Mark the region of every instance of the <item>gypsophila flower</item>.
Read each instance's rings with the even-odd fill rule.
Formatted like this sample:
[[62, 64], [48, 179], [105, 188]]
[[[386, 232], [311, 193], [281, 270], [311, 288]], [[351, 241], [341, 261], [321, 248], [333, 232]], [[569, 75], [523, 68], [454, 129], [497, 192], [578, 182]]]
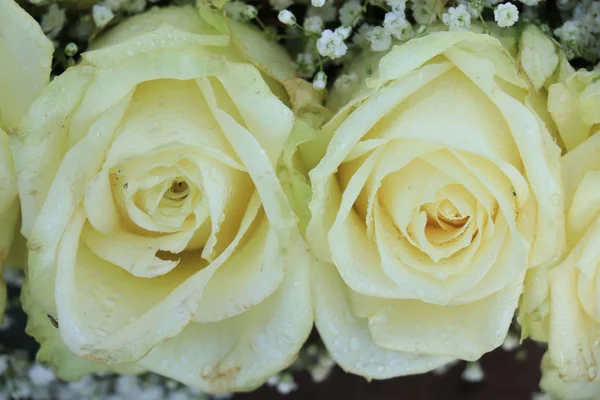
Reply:
[[469, 29], [471, 25], [471, 16], [469, 12], [464, 4], [461, 4], [456, 7], [450, 7], [447, 12], [442, 15], [442, 20], [444, 24], [448, 26], [450, 31], [465, 31]]
[[38, 363], [34, 363], [28, 370], [28, 376], [32, 383], [38, 386], [45, 386], [57, 379], [52, 369], [46, 367]]
[[400, 40], [406, 40], [412, 36], [412, 28], [410, 24], [406, 19], [403, 13], [399, 13], [395, 11], [386, 13], [383, 24], [384, 29], [391, 35]]
[[313, 16], [305, 18], [303, 26], [306, 31], [310, 33], [316, 34], [320, 34], [323, 29], [324, 25], [324, 23], [322, 19], [318, 16]]
[[289, 7], [293, 4], [293, 0], [269, 0], [269, 4], [271, 5], [274, 10], [280, 11]]
[[357, 31], [354, 35], [352, 39], [354, 43], [360, 47], [365, 48], [370, 47], [370, 43], [369, 39], [371, 32], [374, 27], [368, 23], [364, 23], [359, 27]]
[[468, 382], [475, 383], [483, 381], [485, 376], [483, 370], [478, 362], [468, 362], [466, 367], [461, 376], [463, 380]]
[[313, 82], [313, 87], [314, 89], [319, 91], [325, 89], [327, 82], [327, 76], [323, 71], [319, 71], [315, 76]]
[[326, 28], [322, 33], [321, 37], [317, 40], [316, 45], [318, 51], [321, 55], [329, 58], [334, 59], [341, 57], [346, 54], [347, 48], [346, 44], [344, 42], [344, 38], [338, 33], [336, 33]]
[[437, 368], [432, 371], [434, 375], [441, 376], [445, 375], [449, 370], [457, 364], [459, 363], [459, 360], [454, 359], [456, 360], [452, 360], [445, 364]]
[[136, 14], [140, 13], [144, 11], [147, 5], [146, 0], [127, 0], [123, 2], [121, 6], [121, 10], [122, 10], [129, 13]]
[[345, 2], [342, 6], [339, 11], [339, 19], [343, 26], [351, 26], [359, 20], [362, 12], [362, 6], [358, 0], [352, 0]]
[[98, 28], [102, 28], [108, 24], [114, 17], [114, 14], [111, 9], [103, 5], [97, 5], [99, 4], [93, 6], [92, 11], [92, 17], [95, 23]]
[[58, 35], [62, 29], [66, 21], [66, 13], [65, 9], [61, 8], [56, 4], [51, 4], [48, 9], [46, 13], [42, 16], [41, 23], [41, 27], [43, 31], [50, 39], [54, 39]]
[[242, 13], [245, 18], [249, 20], [251, 20], [257, 17], [258, 13], [258, 11], [254, 6], [250, 5], [246, 5]]
[[292, 374], [288, 373], [282, 373], [279, 381], [276, 386], [277, 391], [281, 394], [284, 395], [288, 394], [293, 391], [297, 389], [297, 386], [295, 382]]
[[391, 8], [395, 13], [400, 13], [404, 14], [406, 7], [406, 0], [386, 0], [386, 2]]
[[281, 10], [278, 15], [278, 17], [279, 21], [288, 26], [294, 26], [296, 23], [296, 18], [293, 13], [288, 10]]
[[502, 345], [501, 346], [503, 350], [507, 351], [511, 351], [519, 347], [519, 339], [513, 334], [509, 332], [506, 337]]
[[325, 2], [325, 0], [311, 0], [311, 2], [312, 6], [316, 7], [320, 7], [324, 6]]
[[342, 26], [335, 29], [334, 33], [339, 34], [344, 40], [348, 38], [350, 35], [352, 31], [352, 28], [348, 26]]
[[315, 74], [316, 68], [315, 59], [312, 52], [307, 52], [303, 53], [299, 53], [297, 56], [296, 63], [295, 63], [297, 71], [299, 72], [301, 76], [306, 77], [310, 77]]
[[499, 27], [509, 27], [513, 25], [518, 21], [519, 13], [517, 7], [513, 4], [509, 2], [503, 4], [499, 4], [494, 11], [494, 18], [497, 23]]
[[381, 26], [375, 26], [371, 31], [368, 38], [369, 38], [371, 50], [378, 52], [381, 51], [385, 51], [389, 49], [391, 45], [392, 39], [391, 35]]
[[244, 10], [246, 7], [246, 5], [243, 1], [234, 1], [228, 2], [224, 4], [223, 9], [228, 16], [234, 20], [238, 21], [243, 20], [244, 16]]
[[337, 90], [342, 91], [346, 91], [350, 89], [355, 82], [357, 82], [358, 78], [356, 74], [355, 73], [352, 73], [348, 74], [342, 74], [338, 77], [334, 83], [334, 88]]
[[338, 9], [335, 5], [334, 0], [326, 0], [325, 4], [319, 7], [309, 7], [305, 17], [318, 16], [322, 19], [324, 23], [332, 22], [336, 20], [337, 16]]
[[480, 13], [482, 12], [483, 8], [484, 5], [482, 1], [478, 0], [458, 0], [457, 3], [459, 5], [464, 5], [471, 16], [472, 20], [474, 18], [478, 18]]
[[418, 23], [422, 25], [427, 25], [433, 23], [437, 18], [435, 11], [436, 0], [413, 0], [411, 3], [411, 9], [413, 13], [413, 17], [416, 21]]

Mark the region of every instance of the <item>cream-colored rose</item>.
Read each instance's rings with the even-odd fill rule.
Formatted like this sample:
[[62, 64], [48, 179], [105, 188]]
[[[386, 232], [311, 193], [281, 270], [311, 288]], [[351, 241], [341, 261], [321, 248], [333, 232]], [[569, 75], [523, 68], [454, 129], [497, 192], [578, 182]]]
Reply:
[[[49, 82], [53, 45], [44, 35], [36, 21], [12, 0], [0, 0], [0, 268], [8, 254], [12, 243], [19, 214], [19, 205], [16, 180], [10, 148], [8, 135], [16, 128], [22, 116], [33, 101]], [[6, 293], [4, 284], [0, 282], [0, 314], [4, 313]]]
[[247, 390], [262, 384], [269, 376], [291, 363], [312, 328], [312, 314], [308, 277], [309, 254], [276, 173], [277, 163], [296, 123], [284, 87], [295, 74], [284, 51], [252, 27], [228, 21], [203, 5], [192, 7], [156, 9], [125, 21], [92, 44], [93, 51], [82, 54], [82, 62], [53, 81], [27, 114], [13, 143], [23, 214], [23, 232], [28, 239], [29, 263], [24, 305], [30, 317], [29, 331], [42, 342], [41, 358], [54, 364], [61, 375], [72, 379], [85, 372], [107, 368], [103, 363], [125, 370], [147, 369], [212, 392]]
[[549, 86], [548, 104], [547, 106], [557, 127], [558, 131], [567, 151], [571, 150], [589, 137], [600, 130], [600, 70], [592, 71], [580, 70], [564, 81]]
[[[548, 328], [549, 348], [547, 356], [549, 361], [544, 368], [547, 375], [552, 374], [551, 370], [556, 368], [556, 375], [568, 383], [598, 382], [598, 371], [600, 360], [600, 290], [597, 285], [600, 274], [600, 133], [596, 133], [563, 157], [562, 170], [565, 192], [566, 234], [569, 253], [562, 262], [548, 271], [550, 286], [550, 303]], [[600, 116], [600, 108], [596, 108], [596, 117]], [[598, 383], [593, 383], [589, 387], [598, 387]], [[551, 393], [556, 390], [550, 388]], [[596, 399], [600, 392], [596, 392]]]
[[310, 172], [313, 194], [311, 204], [312, 218], [307, 231], [309, 243], [323, 263], [313, 271], [316, 325], [332, 356], [345, 370], [371, 378], [383, 378], [426, 371], [455, 358], [473, 360], [502, 344], [518, 303], [527, 269], [545, 262], [563, 247], [562, 192], [559, 177], [560, 149], [555, 145], [544, 123], [529, 104], [530, 86], [519, 76], [515, 60], [495, 38], [484, 34], [436, 32], [396, 47], [380, 60], [366, 86], [350, 94], [332, 93], [352, 98], [318, 134], [315, 147], [324, 142], [322, 161]]

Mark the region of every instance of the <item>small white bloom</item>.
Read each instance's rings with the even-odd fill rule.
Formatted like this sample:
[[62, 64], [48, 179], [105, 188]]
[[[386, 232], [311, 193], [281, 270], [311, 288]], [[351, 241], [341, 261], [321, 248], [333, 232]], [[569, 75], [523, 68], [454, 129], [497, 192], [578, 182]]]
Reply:
[[311, 2], [312, 6], [317, 7], [323, 7], [325, 3], [325, 0], [311, 0]]
[[462, 379], [468, 382], [475, 383], [483, 381], [485, 375], [483, 370], [478, 362], [468, 362], [466, 367], [464, 371], [461, 375]]
[[352, 28], [348, 26], [342, 26], [335, 29], [334, 33], [339, 34], [344, 40], [348, 38], [350, 35], [352, 31]]
[[436, 0], [413, 0], [411, 3], [411, 9], [413, 13], [413, 17], [418, 23], [422, 25], [426, 25], [434, 22], [437, 18], [435, 10], [435, 4]]
[[102, 4], [109, 8], [113, 11], [117, 11], [121, 8], [122, 2], [122, 0], [104, 0]]
[[347, 48], [346, 44], [344, 42], [344, 38], [338, 33], [336, 33], [326, 28], [322, 33], [321, 37], [316, 42], [317, 49], [322, 56], [329, 57], [332, 59], [335, 59], [341, 57], [346, 54]]
[[278, 392], [283, 395], [289, 394], [291, 392], [297, 389], [297, 386], [292, 375], [289, 373], [284, 373], [281, 378], [276, 387]]
[[461, 4], [456, 7], [450, 7], [447, 12], [443, 14], [442, 19], [444, 24], [448, 26], [450, 31], [465, 31], [469, 29], [471, 25], [471, 16], [469, 12], [464, 4]]
[[[358, 79], [357, 75], [355, 73], [352, 73], [348, 74], [342, 74], [338, 77], [334, 83], [334, 88], [339, 91], [347, 91]], [[314, 381], [314, 377], [313, 375], [313, 379]], [[319, 362], [321, 361], [320, 359]]]
[[355, 44], [363, 48], [370, 47], [370, 43], [369, 39], [373, 26], [367, 23], [363, 23], [365, 24], [361, 25], [355, 34], [352, 39]]
[[293, 0], [269, 0], [269, 4], [271, 5], [274, 10], [280, 11], [289, 7], [293, 4]]
[[41, 386], [46, 386], [57, 379], [54, 373], [51, 369], [44, 366], [38, 363], [34, 363], [28, 370], [28, 376], [31, 381], [34, 385]]
[[474, 18], [478, 18], [483, 9], [483, 2], [479, 0], [474, 1], [468, 0], [457, 0], [457, 4], [461, 5], [460, 4], [464, 5], [471, 16], [472, 20]]
[[389, 12], [385, 14], [383, 26], [386, 31], [391, 35], [395, 37], [400, 40], [404, 40], [410, 38], [412, 35], [412, 28], [410, 24], [406, 19], [404, 15], [396, 12]]
[[519, 347], [519, 339], [514, 335], [510, 333], [508, 333], [502, 345], [502, 349], [506, 351], [511, 351]]
[[391, 35], [381, 26], [375, 26], [371, 31], [369, 35], [369, 40], [371, 44], [371, 49], [377, 52], [381, 51], [385, 51], [389, 49], [391, 45], [392, 39]]
[[313, 82], [313, 87], [314, 89], [319, 91], [325, 89], [327, 82], [327, 76], [323, 71], [319, 71], [315, 76]]
[[404, 14], [406, 7], [406, 0], [386, 0], [386, 3], [391, 7], [394, 12]]
[[59, 34], [63, 27], [66, 21], [66, 13], [65, 9], [61, 8], [56, 4], [51, 4], [48, 9], [46, 13], [42, 16], [41, 23], [41, 27], [43, 31], [49, 38], [53, 39]]
[[314, 6], [309, 7], [305, 17], [318, 16], [326, 23], [335, 21], [337, 17], [337, 12], [338, 12], [337, 8], [332, 0], [326, 0], [325, 5], [318, 7], [312, 7]]
[[243, 19], [243, 15], [246, 5], [244, 2], [235, 0], [237, 1], [233, 1], [225, 3], [223, 7], [224, 10], [227, 15], [234, 20], [239, 21]]
[[494, 11], [494, 18], [497, 23], [499, 27], [509, 27], [513, 25], [518, 21], [519, 13], [517, 8], [513, 3], [507, 2], [509, 3], [499, 4]]
[[242, 13], [245, 18], [249, 20], [256, 18], [258, 14], [258, 11], [254, 6], [250, 5], [245, 5], [245, 6]]
[[323, 20], [318, 16], [313, 16], [305, 18], [303, 26], [306, 31], [310, 33], [319, 34], [323, 30], [324, 24]]
[[146, 6], [147, 5], [146, 0], [128, 0], [124, 2], [123, 1], [121, 8], [124, 11], [135, 14], [140, 13], [141, 13], [145, 10]]
[[339, 19], [343, 26], [351, 26], [359, 20], [362, 12], [362, 6], [358, 0], [352, 0], [345, 2], [342, 6], [339, 11]]
[[296, 60], [296, 68], [301, 75], [305, 77], [309, 77], [315, 74], [316, 69], [315, 60], [312, 52], [306, 52], [304, 53], [298, 53]]
[[296, 18], [293, 13], [288, 10], [281, 10], [278, 15], [278, 17], [279, 21], [286, 25], [291, 26], [295, 25], [296, 23]]
[[92, 17], [97, 27], [101, 28], [105, 26], [114, 18], [114, 14], [111, 9], [103, 5], [95, 4], [92, 9]]

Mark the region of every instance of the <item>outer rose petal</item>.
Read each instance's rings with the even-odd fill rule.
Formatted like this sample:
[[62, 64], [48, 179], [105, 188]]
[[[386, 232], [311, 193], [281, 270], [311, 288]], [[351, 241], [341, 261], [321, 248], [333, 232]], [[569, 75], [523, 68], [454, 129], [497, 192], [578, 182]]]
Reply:
[[600, 129], [600, 82], [597, 78], [599, 72], [591, 72], [580, 70], [564, 81], [551, 85], [548, 90], [548, 109], [558, 129], [560, 136], [564, 143], [567, 151], [570, 151]]
[[27, 110], [33, 101], [45, 88], [49, 81], [52, 56], [54, 45], [46, 38], [39, 25], [28, 13], [23, 10], [12, 0], [0, 0], [0, 58], [2, 62], [0, 66], [0, 129], [16, 128], [22, 116]]

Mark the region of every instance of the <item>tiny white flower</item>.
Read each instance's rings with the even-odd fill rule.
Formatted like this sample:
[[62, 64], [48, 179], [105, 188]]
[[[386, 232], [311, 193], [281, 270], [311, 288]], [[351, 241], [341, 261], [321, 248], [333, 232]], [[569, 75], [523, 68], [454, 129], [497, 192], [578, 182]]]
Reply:
[[400, 40], [404, 40], [410, 38], [412, 35], [412, 28], [410, 24], [406, 19], [404, 15], [396, 12], [389, 12], [385, 14], [383, 26], [386, 31], [393, 36]]
[[411, 9], [413, 13], [413, 17], [418, 23], [422, 25], [426, 25], [434, 22], [437, 18], [435, 10], [435, 4], [436, 0], [413, 0], [411, 3]]
[[101, 28], [105, 26], [114, 18], [114, 14], [111, 9], [103, 5], [95, 4], [92, 9], [92, 17], [97, 27]]
[[391, 7], [394, 12], [404, 14], [406, 7], [406, 0], [386, 0], [386, 3]]
[[258, 14], [258, 11], [254, 6], [250, 5], [245, 5], [245, 6], [242, 13], [245, 18], [249, 20], [256, 18]]
[[450, 31], [465, 31], [469, 29], [471, 25], [471, 16], [464, 4], [461, 4], [456, 7], [450, 7], [447, 12], [442, 15], [442, 19], [444, 24], [448, 26]]
[[506, 351], [511, 351], [519, 347], [519, 339], [514, 335], [510, 333], [508, 333], [502, 345], [502, 349]]
[[463, 380], [468, 382], [475, 383], [483, 381], [485, 376], [483, 370], [478, 362], [469, 362], [461, 376]]
[[[356, 73], [351, 73], [349, 74], [342, 74], [338, 77], [334, 83], [334, 88], [339, 91], [347, 91], [358, 79]], [[323, 363], [329, 362], [324, 357], [323, 359]], [[311, 370], [311, 375], [313, 375], [313, 380], [317, 381], [314, 376]], [[321, 359], [319, 359], [319, 364], [321, 363]]]
[[358, 0], [352, 0], [345, 2], [342, 6], [339, 11], [339, 19], [343, 26], [351, 26], [358, 21], [362, 12], [362, 6]]
[[289, 373], [285, 373], [287, 374], [282, 374], [281, 380], [278, 383], [276, 387], [278, 392], [283, 395], [289, 394], [291, 392], [297, 389], [297, 386], [292, 375]]
[[239, 21], [243, 19], [243, 15], [246, 5], [243, 1], [234, 1], [228, 2], [224, 4], [223, 9], [228, 16], [234, 20]]
[[321, 55], [335, 59], [341, 57], [346, 54], [347, 50], [347, 46], [344, 42], [344, 38], [338, 33], [336, 33], [326, 28], [322, 33], [321, 37], [317, 40], [316, 45], [317, 49]]
[[295, 65], [297, 70], [302, 76], [307, 77], [313, 76], [316, 70], [315, 60], [314, 56], [312, 52], [307, 52], [303, 53], [299, 53], [297, 56]]
[[474, 1], [468, 0], [458, 0], [456, 4], [464, 4], [472, 19], [474, 18], [478, 18], [483, 9], [483, 2], [478, 0]]
[[313, 16], [305, 18], [303, 26], [306, 31], [310, 33], [319, 34], [323, 30], [324, 24], [323, 20], [318, 16]]
[[343, 39], [347, 39], [350, 35], [352, 31], [352, 28], [348, 26], [342, 26], [335, 29], [334, 33], [339, 34]]
[[121, 8], [122, 2], [122, 0], [104, 0], [102, 4], [109, 8], [113, 11], [117, 11]]
[[323, 7], [325, 3], [325, 0], [311, 0], [311, 5], [315, 7]]
[[319, 91], [325, 89], [327, 81], [327, 76], [323, 71], [319, 71], [315, 76], [313, 82], [313, 87], [314, 89]]
[[56, 376], [52, 370], [38, 363], [34, 363], [28, 370], [28, 376], [31, 381], [34, 385], [41, 386], [46, 386], [57, 379]]
[[517, 8], [513, 3], [507, 2], [509, 3], [499, 4], [494, 11], [494, 18], [497, 23], [499, 27], [509, 27], [513, 25], [518, 21], [519, 13]]
[[337, 17], [338, 10], [336, 6], [332, 0], [326, 0], [324, 5], [319, 7], [315, 7], [313, 6], [309, 7], [305, 17], [318, 16], [326, 23], [335, 21]]
[[146, 6], [147, 5], [146, 0], [128, 0], [124, 2], [123, 2], [121, 6], [121, 9], [127, 12], [137, 14], [137, 13], [141, 13], [145, 10]]
[[371, 44], [371, 50], [378, 52], [381, 51], [385, 51], [389, 49], [391, 45], [392, 39], [391, 35], [381, 26], [375, 26], [371, 31], [369, 35], [369, 40]]
[[288, 26], [294, 26], [296, 23], [296, 18], [293, 13], [288, 10], [281, 10], [278, 15], [278, 17], [279, 21]]
[[269, 0], [269, 4], [271, 5], [274, 10], [280, 11], [289, 7], [293, 4], [293, 0]]
[[66, 21], [66, 13], [65, 9], [61, 8], [56, 4], [51, 4], [48, 9], [46, 13], [42, 16], [41, 23], [41, 27], [44, 32], [49, 38], [53, 39], [59, 34], [63, 27]]
[[365, 24], [361, 25], [355, 34], [352, 39], [355, 44], [363, 48], [370, 47], [370, 39], [369, 41], [370, 34], [373, 28], [373, 26], [367, 23], [363, 23]]

